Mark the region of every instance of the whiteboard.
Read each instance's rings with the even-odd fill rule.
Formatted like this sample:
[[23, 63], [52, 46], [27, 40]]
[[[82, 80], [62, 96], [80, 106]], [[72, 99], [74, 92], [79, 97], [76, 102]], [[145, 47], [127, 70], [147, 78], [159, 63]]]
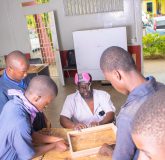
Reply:
[[77, 31], [73, 32], [73, 37], [75, 53], [77, 66], [78, 73], [85, 72], [89, 72], [92, 76], [93, 80], [104, 80], [104, 76], [100, 68], [100, 58], [102, 54], [105, 49], [111, 46], [118, 46], [123, 48], [127, 51], [127, 44], [126, 27], [116, 27], [118, 28], [113, 28], [99, 29], [93, 30]]

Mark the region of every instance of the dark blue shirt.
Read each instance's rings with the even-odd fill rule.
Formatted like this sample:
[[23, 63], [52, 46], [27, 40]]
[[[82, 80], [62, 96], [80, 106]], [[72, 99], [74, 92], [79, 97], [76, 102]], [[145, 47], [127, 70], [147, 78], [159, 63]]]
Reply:
[[32, 143], [32, 139], [31, 135], [32, 131], [31, 126], [30, 116], [25, 109], [24, 109], [22, 100], [17, 97], [13, 97], [15, 98], [11, 100], [6, 103], [4, 108], [0, 116], [0, 123], [1, 121], [0, 130], [0, 160], [28, 160], [32, 158], [35, 154], [35, 152]]
[[6, 103], [8, 101], [13, 98], [13, 96], [9, 96], [7, 93], [8, 89], [16, 89], [24, 91], [27, 87], [30, 81], [30, 79], [28, 78], [26, 78], [22, 80], [19, 82], [14, 81], [10, 79], [7, 75], [5, 71], [4, 71], [3, 75], [0, 78], [0, 114], [2, 111], [3, 107]]
[[151, 95], [165, 85], [161, 84], [162, 83], [157, 83], [153, 77], [149, 77], [149, 80], [143, 84], [134, 89], [129, 95], [125, 103], [121, 108], [120, 112], [117, 118], [117, 136], [115, 149], [113, 155], [113, 160], [137, 160], [138, 156], [138, 151], [134, 143], [133, 142], [131, 135], [131, 124], [136, 113], [140, 107], [142, 103], [146, 101], [149, 96], [151, 96]]

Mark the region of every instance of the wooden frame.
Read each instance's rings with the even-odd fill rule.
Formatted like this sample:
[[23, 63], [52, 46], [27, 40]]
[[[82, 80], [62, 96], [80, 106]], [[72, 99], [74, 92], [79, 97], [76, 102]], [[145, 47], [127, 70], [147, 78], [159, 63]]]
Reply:
[[99, 150], [101, 146], [105, 143], [111, 144], [115, 144], [116, 138], [116, 127], [112, 122], [111, 124], [107, 124], [99, 126], [83, 129], [80, 131], [73, 131], [67, 132], [67, 136], [69, 144], [71, 156], [74, 158], [79, 157], [92, 155], [98, 153]]

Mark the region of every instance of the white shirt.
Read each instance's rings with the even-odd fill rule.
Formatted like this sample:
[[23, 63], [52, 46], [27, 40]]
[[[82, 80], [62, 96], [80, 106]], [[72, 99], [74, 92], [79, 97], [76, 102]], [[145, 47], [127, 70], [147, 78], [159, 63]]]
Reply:
[[[107, 112], [115, 112], [115, 108], [111, 100], [110, 96], [107, 92], [99, 90], [93, 89], [94, 108], [94, 113], [92, 113], [89, 107], [85, 101], [81, 96], [78, 90], [75, 93], [68, 95], [64, 103], [62, 111], [60, 115], [62, 115], [70, 119], [74, 122], [78, 123], [82, 123], [88, 125], [92, 122], [97, 122], [101, 121], [105, 117]], [[103, 116], [99, 115], [99, 111], [100, 112], [103, 111], [106, 113]]]

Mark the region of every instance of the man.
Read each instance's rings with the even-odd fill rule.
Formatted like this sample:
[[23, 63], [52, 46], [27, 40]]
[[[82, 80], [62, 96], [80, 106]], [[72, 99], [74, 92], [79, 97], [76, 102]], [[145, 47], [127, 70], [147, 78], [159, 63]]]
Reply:
[[28, 62], [26, 58], [22, 52], [18, 51], [14, 51], [7, 55], [6, 60], [6, 68], [1, 78], [0, 79], [0, 95], [1, 99], [0, 104], [0, 114], [2, 110], [4, 105], [8, 100], [12, 98], [12, 96], [8, 96], [7, 91], [9, 89], [17, 89], [24, 90], [27, 88], [29, 81], [29, 79], [25, 79], [25, 78], [27, 75], [27, 73], [29, 66]]
[[164, 101], [165, 95], [165, 89], [162, 89], [155, 94], [150, 97], [140, 108], [135, 116], [132, 126], [132, 134], [133, 140], [140, 152], [139, 155], [138, 159], [141, 160], [151, 160], [149, 159], [156, 160], [164, 160], [165, 158], [165, 141], [164, 137], [165, 135], [165, 99]]
[[89, 73], [84, 72], [75, 75], [75, 84], [77, 85], [78, 89], [74, 94], [68, 95], [64, 103], [62, 111], [60, 115], [60, 122], [63, 127], [68, 128], [75, 129], [79, 129], [93, 126], [98, 125], [100, 125], [108, 123], [113, 122], [114, 118], [115, 107], [114, 107], [112, 102], [111, 101], [110, 96], [107, 92], [99, 90], [93, 89], [92, 84], [92, 78]]
[[[30, 79], [28, 79], [27, 74], [27, 72], [29, 68], [29, 64], [25, 56], [22, 52], [18, 51], [14, 51], [7, 55], [6, 62], [6, 68], [1, 78], [0, 79], [0, 99], [1, 97], [0, 104], [0, 114], [2, 111], [3, 107], [7, 101], [9, 101], [13, 97], [7, 94], [8, 89], [17, 89], [22, 90], [22, 91], [26, 89], [29, 83]], [[33, 129], [36, 131], [46, 127], [45, 117], [44, 114], [39, 112], [37, 115], [33, 124]]]
[[1, 141], [0, 150], [0, 159], [3, 160], [8, 160], [6, 159], [15, 160], [19, 159], [26, 160], [31, 159], [35, 157], [45, 153], [54, 148], [64, 152], [67, 148], [62, 139], [56, 137], [56, 142], [49, 145], [51, 137], [47, 136], [47, 138], [38, 137], [36, 142], [45, 143], [45, 145], [39, 146], [34, 149], [32, 141], [32, 134], [33, 131], [31, 127], [32, 124], [37, 112], [42, 112], [45, 107], [56, 97], [57, 93], [57, 87], [54, 81], [47, 76], [38, 76], [32, 79], [27, 89], [24, 94], [21, 90], [12, 89], [8, 90], [9, 94], [14, 96], [14, 98], [6, 103], [2, 112], [0, 116], [1, 125], [0, 126], [0, 143]]
[[[140, 107], [142, 103], [146, 101], [148, 97], [149, 97], [158, 90], [162, 86], [164, 86], [162, 84], [158, 84], [153, 77], [148, 77], [148, 80], [144, 78], [142, 74], [137, 71], [133, 59], [129, 53], [120, 47], [112, 46], [105, 50], [101, 57], [100, 62], [100, 66], [104, 74], [106, 80], [108, 80], [116, 90], [125, 95], [129, 95], [125, 103], [121, 108], [120, 112], [117, 118], [117, 134], [116, 145], [113, 154], [113, 160], [129, 160], [131, 159], [136, 160], [138, 156], [138, 151], [134, 143], [133, 142], [131, 135], [131, 127], [132, 121], [137, 111]], [[105, 144], [104, 146], [100, 151], [101, 153], [105, 153], [103, 148], [105, 148], [107, 152], [107, 149]], [[110, 155], [111, 151], [109, 148], [110, 154], [109, 152]]]

